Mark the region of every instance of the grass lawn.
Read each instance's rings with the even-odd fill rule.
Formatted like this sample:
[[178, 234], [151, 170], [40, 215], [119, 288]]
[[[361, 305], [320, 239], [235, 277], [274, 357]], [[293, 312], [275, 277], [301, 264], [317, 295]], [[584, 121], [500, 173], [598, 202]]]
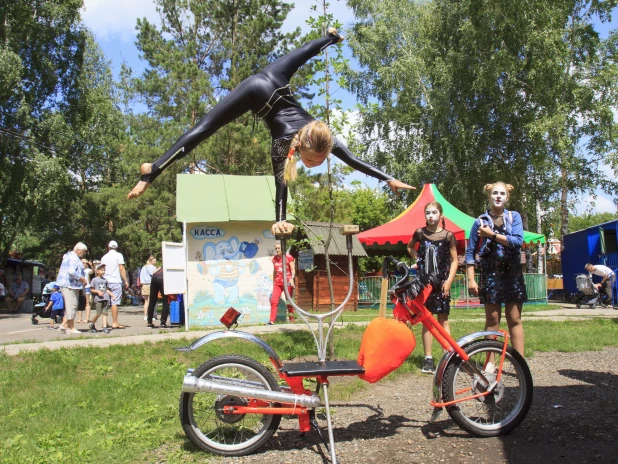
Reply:
[[[178, 420], [178, 400], [182, 379], [187, 367], [195, 367], [210, 357], [226, 353], [238, 352], [268, 362], [260, 349], [244, 342], [234, 340], [208, 345], [190, 354], [173, 351], [173, 347], [189, 344], [181, 341], [101, 348], [82, 348], [35, 352], [13, 357], [0, 354], [0, 449], [0, 463], [67, 463], [206, 462], [212, 458], [194, 447], [184, 434]], [[525, 324], [527, 356], [532, 356], [534, 351], [580, 351], [599, 350], [606, 346], [618, 346], [618, 319], [557, 322], [531, 321]], [[284, 360], [315, 353], [312, 339], [307, 331], [264, 336]], [[364, 328], [349, 326], [336, 333], [336, 352], [339, 359], [355, 359]], [[333, 399], [347, 400], [357, 391], [368, 385], [356, 379], [348, 382], [333, 382]], [[423, 350], [419, 347], [394, 376], [404, 372], [419, 372]], [[452, 324], [455, 338], [482, 329], [480, 324], [462, 321]], [[420, 345], [420, 327], [415, 327], [414, 332]], [[434, 357], [440, 357], [440, 349], [434, 345]], [[431, 392], [427, 390], [427, 402]]]

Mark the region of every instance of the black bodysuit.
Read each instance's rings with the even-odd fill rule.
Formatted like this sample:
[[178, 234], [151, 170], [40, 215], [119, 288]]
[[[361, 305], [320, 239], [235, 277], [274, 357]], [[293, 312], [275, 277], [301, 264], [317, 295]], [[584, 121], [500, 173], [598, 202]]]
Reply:
[[[264, 120], [270, 131], [273, 140], [271, 153], [276, 185], [276, 220], [281, 221], [286, 219], [287, 188], [283, 176], [285, 162], [292, 138], [303, 127], [314, 120], [296, 101], [292, 95], [289, 83], [291, 78], [300, 67], [326, 47], [339, 41], [339, 35], [329, 35], [309, 42], [265, 67], [262, 71], [244, 80], [192, 128], [179, 138], [175, 144], [160, 158], [152, 164], [152, 173], [142, 176], [141, 180], [151, 183], [172, 162], [185, 156], [201, 142], [211, 136], [219, 129], [249, 111]], [[355, 157], [343, 143], [333, 137], [333, 154], [350, 166], [367, 175], [385, 181], [393, 178]]]

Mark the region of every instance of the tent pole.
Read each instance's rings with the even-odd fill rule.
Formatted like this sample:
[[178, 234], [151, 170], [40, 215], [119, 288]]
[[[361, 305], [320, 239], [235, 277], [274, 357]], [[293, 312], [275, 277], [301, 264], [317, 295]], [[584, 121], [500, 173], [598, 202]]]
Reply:
[[[464, 290], [466, 297], [466, 309], [470, 309], [470, 295], [468, 292], [468, 274], [466, 265], [465, 254], [464, 255]], [[464, 250], [468, 250], [468, 242], [464, 237]]]
[[547, 250], [548, 252], [547, 242], [546, 242], [544, 247], [544, 251], [543, 258], [544, 265], [545, 283], [546, 303], [548, 303], [548, 297], [547, 280], [548, 276], [547, 269]]

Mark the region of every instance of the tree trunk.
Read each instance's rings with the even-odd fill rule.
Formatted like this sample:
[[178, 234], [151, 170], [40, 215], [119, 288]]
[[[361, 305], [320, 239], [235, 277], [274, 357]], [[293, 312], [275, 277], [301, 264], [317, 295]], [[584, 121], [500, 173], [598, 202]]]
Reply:
[[568, 202], [568, 193], [567, 178], [568, 174], [566, 169], [563, 165], [562, 169], [561, 182], [560, 216], [561, 220], [561, 235], [563, 241], [565, 236], [568, 232], [568, 223], [569, 219]]

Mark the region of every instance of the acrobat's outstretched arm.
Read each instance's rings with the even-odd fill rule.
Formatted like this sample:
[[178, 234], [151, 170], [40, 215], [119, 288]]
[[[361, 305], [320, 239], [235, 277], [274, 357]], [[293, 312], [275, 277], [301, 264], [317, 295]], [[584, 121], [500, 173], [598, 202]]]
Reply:
[[389, 187], [394, 193], [399, 194], [398, 190], [415, 190], [416, 188], [400, 181], [374, 167], [367, 163], [362, 161], [352, 154], [348, 147], [335, 137], [333, 137], [333, 145], [332, 154], [336, 156], [348, 165], [360, 172], [387, 183]]

